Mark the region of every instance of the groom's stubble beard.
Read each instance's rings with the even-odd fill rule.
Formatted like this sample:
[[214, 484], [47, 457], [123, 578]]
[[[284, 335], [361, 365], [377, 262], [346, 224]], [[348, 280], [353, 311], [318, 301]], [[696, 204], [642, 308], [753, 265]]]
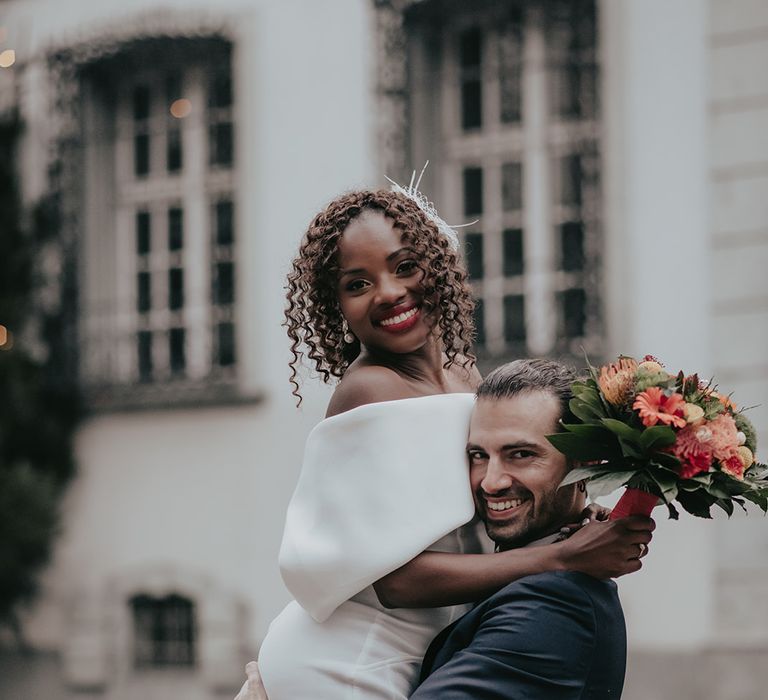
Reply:
[[525, 505], [526, 511], [519, 517], [514, 517], [506, 522], [495, 522], [484, 518], [485, 529], [490, 539], [495, 542], [500, 551], [522, 547], [544, 537], [556, 533], [565, 525], [577, 522], [584, 507], [584, 501], [575, 484], [560, 488], [556, 487], [534, 498]]

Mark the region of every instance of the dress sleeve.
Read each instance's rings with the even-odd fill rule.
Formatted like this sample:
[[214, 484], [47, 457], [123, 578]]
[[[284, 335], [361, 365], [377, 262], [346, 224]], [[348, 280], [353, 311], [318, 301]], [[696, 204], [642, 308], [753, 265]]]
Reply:
[[428, 548], [433, 543], [474, 516], [465, 449], [473, 398], [471, 394], [446, 394], [366, 405], [322, 421], [308, 437], [300, 478], [288, 508], [279, 561], [282, 576], [293, 597], [318, 621], [324, 621], [340, 604]]

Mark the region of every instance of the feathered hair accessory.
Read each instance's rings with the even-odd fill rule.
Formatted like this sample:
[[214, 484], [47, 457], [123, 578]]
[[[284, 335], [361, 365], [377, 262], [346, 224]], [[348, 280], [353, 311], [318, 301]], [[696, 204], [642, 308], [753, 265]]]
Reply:
[[418, 189], [424, 173], [429, 163], [427, 160], [417, 180], [414, 169], [409, 185], [404, 187], [385, 175], [385, 177], [391, 184], [392, 191], [399, 193], [410, 199], [420, 208], [427, 218], [435, 224], [438, 230], [448, 241], [453, 250], [459, 250], [459, 238], [455, 229], [476, 224], [477, 220], [461, 225], [449, 225], [438, 214], [432, 202]]

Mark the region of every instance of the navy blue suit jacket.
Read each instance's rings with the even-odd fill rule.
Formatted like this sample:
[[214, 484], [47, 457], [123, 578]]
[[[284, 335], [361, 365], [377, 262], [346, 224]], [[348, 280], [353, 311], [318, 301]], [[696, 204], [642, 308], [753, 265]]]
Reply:
[[620, 698], [624, 680], [626, 659], [626, 630], [615, 582], [596, 579], [578, 572], [550, 572], [523, 578], [510, 584], [481, 603], [437, 636], [427, 652], [422, 669], [422, 683], [411, 697], [415, 700], [577, 700], [612, 700]]

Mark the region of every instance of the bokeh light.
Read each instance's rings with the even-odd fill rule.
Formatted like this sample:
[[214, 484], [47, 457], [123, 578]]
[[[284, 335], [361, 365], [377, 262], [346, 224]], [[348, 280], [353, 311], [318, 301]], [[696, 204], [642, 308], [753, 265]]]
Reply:
[[170, 112], [172, 116], [180, 119], [189, 115], [192, 110], [192, 105], [189, 99], [185, 98], [180, 98], [173, 102], [170, 107]]
[[8, 68], [14, 65], [16, 58], [15, 50], [11, 49], [6, 49], [0, 53], [0, 68]]
[[4, 326], [0, 324], [0, 350], [10, 350], [13, 345], [13, 337], [11, 332]]

